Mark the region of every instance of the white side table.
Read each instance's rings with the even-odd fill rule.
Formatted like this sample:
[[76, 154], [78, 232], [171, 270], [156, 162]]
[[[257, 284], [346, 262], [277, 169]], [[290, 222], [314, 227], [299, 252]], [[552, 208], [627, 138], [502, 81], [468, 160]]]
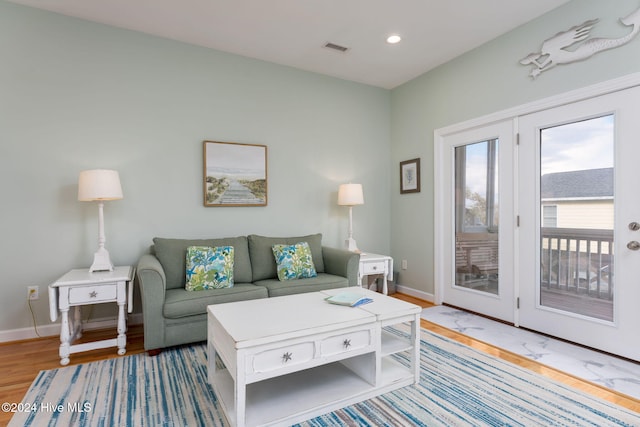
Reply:
[[361, 253], [358, 274], [358, 282], [362, 288], [365, 279], [367, 275], [382, 274], [383, 276], [383, 294], [388, 295], [388, 287], [387, 280], [393, 280], [393, 259], [389, 256], [370, 253]]
[[[88, 269], [76, 269], [70, 271], [49, 286], [50, 319], [56, 321], [59, 310], [61, 315], [60, 353], [61, 365], [68, 365], [70, 354], [85, 351], [110, 347], [118, 347], [118, 354], [123, 356], [126, 352], [126, 328], [125, 305], [127, 305], [127, 311], [131, 314], [133, 307], [133, 281], [135, 270], [132, 266], [115, 267], [113, 271], [95, 272], [91, 273]], [[116, 302], [118, 306], [117, 338], [73, 345], [71, 343], [82, 336], [82, 330], [80, 306], [108, 302]]]

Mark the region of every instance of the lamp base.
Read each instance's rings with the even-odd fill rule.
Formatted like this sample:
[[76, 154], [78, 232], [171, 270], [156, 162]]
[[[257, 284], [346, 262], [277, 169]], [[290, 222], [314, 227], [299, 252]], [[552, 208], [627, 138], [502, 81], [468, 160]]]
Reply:
[[353, 252], [357, 253], [361, 253], [361, 252], [358, 248], [356, 242], [353, 238], [348, 238], [345, 240], [345, 244], [347, 248], [347, 250]]
[[90, 272], [103, 271], [113, 271], [114, 267], [110, 259], [109, 252], [104, 248], [102, 247], [97, 250], [94, 255], [94, 259], [93, 263], [89, 269]]

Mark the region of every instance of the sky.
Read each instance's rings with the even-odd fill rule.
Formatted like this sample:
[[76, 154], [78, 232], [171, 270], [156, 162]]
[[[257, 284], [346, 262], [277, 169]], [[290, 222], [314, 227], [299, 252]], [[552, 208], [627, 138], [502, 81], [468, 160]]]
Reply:
[[602, 117], [545, 129], [541, 131], [541, 174], [559, 172], [614, 167], [614, 115], [609, 115]]

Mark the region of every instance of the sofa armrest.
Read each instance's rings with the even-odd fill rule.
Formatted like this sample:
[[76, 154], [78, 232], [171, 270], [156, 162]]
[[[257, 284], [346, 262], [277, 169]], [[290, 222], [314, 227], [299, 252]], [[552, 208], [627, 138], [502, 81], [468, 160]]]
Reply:
[[156, 256], [151, 254], [145, 254], [140, 259], [137, 266], [137, 273], [142, 302], [144, 334], [144, 344], [145, 350], [152, 350], [164, 347], [165, 327], [165, 323], [163, 313], [163, 308], [165, 300], [166, 282], [165, 273], [162, 266]]
[[322, 248], [324, 264], [326, 273], [342, 276], [347, 278], [349, 282], [349, 286], [358, 286], [358, 278], [359, 261], [360, 255], [351, 251], [323, 246]]

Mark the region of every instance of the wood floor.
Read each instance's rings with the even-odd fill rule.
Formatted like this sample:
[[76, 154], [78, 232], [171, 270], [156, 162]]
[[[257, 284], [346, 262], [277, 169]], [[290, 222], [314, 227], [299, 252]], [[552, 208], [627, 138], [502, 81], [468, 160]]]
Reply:
[[[6, 343], [0, 343], [0, 402], [19, 403], [40, 370], [60, 368], [58, 353], [59, 337], [46, 337], [36, 339]], [[420, 326], [495, 356], [572, 386], [586, 392], [640, 413], [640, 401], [597, 385], [585, 381], [504, 350], [498, 348], [429, 322], [422, 320]], [[71, 365], [118, 357], [115, 348], [109, 348], [79, 353], [71, 355]], [[142, 325], [132, 325], [127, 334], [127, 355], [144, 352]], [[115, 330], [86, 331], [81, 341], [115, 338]], [[429, 307], [433, 304], [405, 295], [395, 294], [397, 298], [417, 304], [423, 307]], [[6, 425], [11, 418], [12, 413], [0, 412], [0, 425]]]

